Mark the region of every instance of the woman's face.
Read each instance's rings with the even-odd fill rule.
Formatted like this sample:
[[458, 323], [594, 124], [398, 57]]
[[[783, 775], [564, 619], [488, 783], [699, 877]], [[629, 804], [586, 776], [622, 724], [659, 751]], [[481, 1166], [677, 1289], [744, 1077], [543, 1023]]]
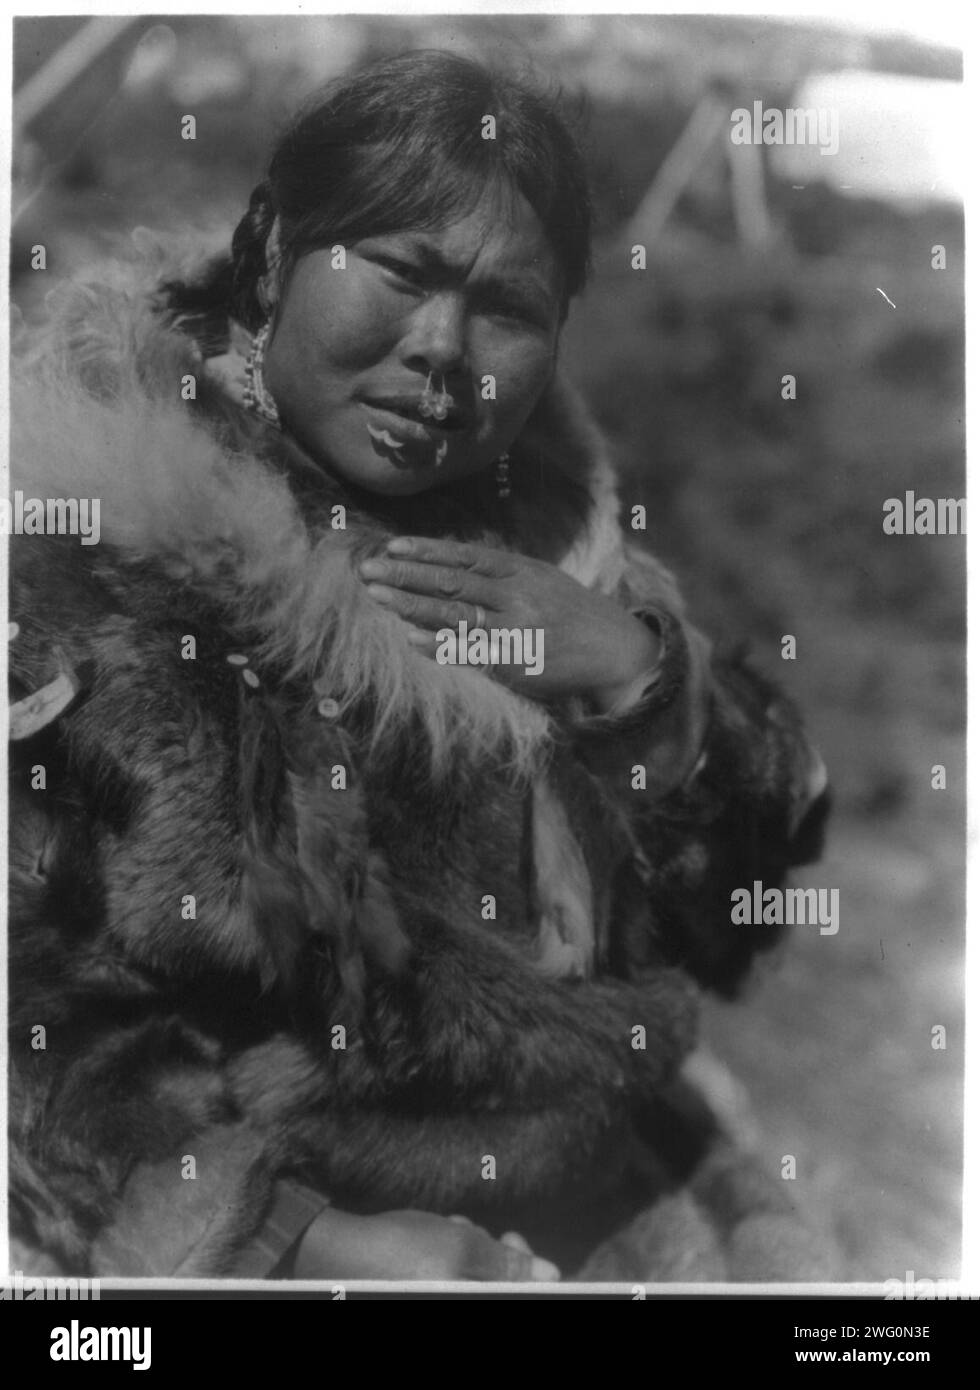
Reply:
[[[264, 378], [287, 428], [318, 462], [367, 490], [390, 495], [409, 495], [483, 469], [509, 447], [544, 390], [554, 367], [561, 313], [559, 268], [537, 217], [523, 196], [487, 198], [471, 213], [439, 231], [394, 233], [365, 238], [346, 246], [346, 266], [338, 268], [331, 248], [310, 252], [297, 262], [277, 307], [265, 361]], [[453, 403], [444, 421], [422, 417], [417, 406], [430, 374], [432, 389], [447, 392]]]

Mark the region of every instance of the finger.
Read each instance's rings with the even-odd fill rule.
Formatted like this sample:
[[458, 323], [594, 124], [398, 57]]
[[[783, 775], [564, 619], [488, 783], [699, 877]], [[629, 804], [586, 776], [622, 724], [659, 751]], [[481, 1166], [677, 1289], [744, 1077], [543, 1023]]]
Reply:
[[372, 599], [407, 622], [435, 633], [446, 628], [456, 631], [460, 622], [466, 622], [469, 627], [482, 625], [480, 621], [481, 613], [477, 606], [460, 602], [440, 600], [378, 585], [369, 584], [366, 591]]
[[408, 640], [420, 655], [426, 656], [434, 660], [439, 644], [437, 632], [425, 630], [408, 625], [408, 630], [407, 634]]
[[523, 1236], [516, 1232], [507, 1232], [500, 1236], [500, 1243], [532, 1257], [529, 1276], [532, 1281], [555, 1282], [560, 1281], [560, 1272], [556, 1266], [550, 1262], [534, 1255], [530, 1246]]
[[482, 603], [485, 607], [494, 608], [494, 595], [484, 576], [473, 576], [464, 569], [452, 566], [373, 558], [362, 562], [359, 573], [363, 579], [409, 592], [469, 602], [473, 604]]
[[477, 1226], [465, 1234], [466, 1243], [462, 1252], [462, 1277], [491, 1282], [530, 1282], [533, 1278], [534, 1255], [494, 1239]]
[[[437, 629], [432, 631], [406, 624], [408, 640], [419, 654], [442, 664], [464, 665], [469, 670], [481, 673], [489, 679], [499, 679], [506, 685], [508, 668], [504, 666], [482, 665], [471, 665], [466, 659], [465, 647], [461, 649], [456, 630], [449, 630], [451, 639], [448, 649], [445, 634], [448, 629]], [[447, 649], [450, 655], [446, 655]]]
[[389, 542], [386, 548], [389, 555], [402, 556], [424, 563], [459, 567], [478, 575], [493, 576], [512, 572], [513, 564], [512, 557], [506, 552], [477, 544], [422, 537], [396, 537]]

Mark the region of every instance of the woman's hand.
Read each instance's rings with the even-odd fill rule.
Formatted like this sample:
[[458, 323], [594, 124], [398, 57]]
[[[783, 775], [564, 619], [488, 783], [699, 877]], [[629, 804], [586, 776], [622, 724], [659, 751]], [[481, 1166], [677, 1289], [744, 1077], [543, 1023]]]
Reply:
[[[359, 570], [371, 596], [411, 625], [411, 640], [436, 660], [440, 647], [435, 635], [443, 628], [456, 633], [462, 620], [470, 630], [517, 629], [530, 632], [533, 645], [518, 662], [492, 663], [491, 672], [500, 680], [533, 698], [548, 699], [575, 694], [590, 698], [602, 711], [612, 706], [633, 680], [658, 663], [661, 645], [650, 629], [610, 598], [588, 589], [549, 563], [481, 545], [402, 536], [389, 542], [386, 555], [363, 562]], [[527, 669], [532, 652], [540, 670], [534, 674]]]
[[475, 1280], [508, 1282], [557, 1281], [561, 1275], [553, 1265], [534, 1256], [524, 1240], [516, 1234], [506, 1234], [498, 1241], [463, 1217], [447, 1218], [421, 1211], [405, 1210], [364, 1217], [329, 1209], [323, 1212], [306, 1231], [298, 1247], [290, 1277], [295, 1279], [446, 1280]]

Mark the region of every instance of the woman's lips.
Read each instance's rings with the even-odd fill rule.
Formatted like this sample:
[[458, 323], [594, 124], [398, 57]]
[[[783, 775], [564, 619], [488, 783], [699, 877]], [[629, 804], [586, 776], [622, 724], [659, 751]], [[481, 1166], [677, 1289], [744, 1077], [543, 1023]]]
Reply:
[[366, 401], [360, 402], [377, 428], [385, 431], [397, 440], [425, 444], [437, 444], [463, 433], [465, 427], [460, 425], [449, 426], [434, 420], [411, 419], [395, 410]]
[[415, 421], [385, 407], [364, 401], [360, 402], [368, 417], [368, 431], [373, 442], [397, 467], [439, 467], [445, 460], [452, 436], [464, 433], [459, 426], [447, 429], [434, 422]]

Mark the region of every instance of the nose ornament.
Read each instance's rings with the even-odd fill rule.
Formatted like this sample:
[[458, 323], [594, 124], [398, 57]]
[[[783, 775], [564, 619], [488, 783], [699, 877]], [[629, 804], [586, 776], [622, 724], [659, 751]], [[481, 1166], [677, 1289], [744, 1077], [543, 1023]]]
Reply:
[[444, 378], [440, 377], [443, 386], [438, 392], [433, 390], [432, 384], [434, 373], [430, 372], [427, 379], [426, 385], [421, 394], [418, 408], [420, 415], [424, 418], [432, 417], [438, 420], [445, 418], [452, 403], [452, 396], [444, 391]]

